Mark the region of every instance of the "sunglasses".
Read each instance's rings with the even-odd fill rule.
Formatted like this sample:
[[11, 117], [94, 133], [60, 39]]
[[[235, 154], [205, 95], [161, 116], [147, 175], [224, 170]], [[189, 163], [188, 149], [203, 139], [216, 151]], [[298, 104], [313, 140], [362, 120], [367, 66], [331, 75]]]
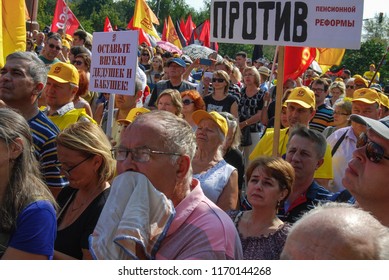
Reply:
[[142, 56], [149, 56], [149, 54], [147, 53], [142, 53]]
[[184, 99], [186, 100], [182, 100], [182, 103], [185, 105], [189, 105], [195, 102], [189, 99]]
[[49, 46], [52, 50], [54, 48], [59, 51], [60, 49], [61, 51], [61, 47], [57, 46], [56, 46], [53, 44], [49, 44]]
[[225, 81], [223, 78], [212, 78], [212, 82], [217, 82], [221, 83]]
[[353, 89], [354, 89], [354, 86], [348, 85], [346, 85], [347, 90], [348, 88]]
[[83, 64], [83, 62], [81, 61], [77, 61], [77, 60], [73, 62], [74, 65], [78, 65], [79, 66]]
[[389, 160], [389, 157], [384, 155], [384, 149], [378, 144], [372, 141], [368, 138], [366, 133], [361, 133], [356, 146], [358, 148], [366, 146], [366, 155], [369, 160], [374, 163], [378, 163], [383, 159]]

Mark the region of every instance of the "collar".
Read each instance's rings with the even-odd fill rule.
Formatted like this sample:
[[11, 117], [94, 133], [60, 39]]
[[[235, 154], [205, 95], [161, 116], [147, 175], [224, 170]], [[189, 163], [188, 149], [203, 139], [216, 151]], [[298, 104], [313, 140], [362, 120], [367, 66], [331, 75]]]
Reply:
[[[51, 116], [55, 116], [57, 115], [62, 116], [66, 114], [68, 112], [74, 109], [74, 104], [72, 101], [64, 105], [53, 113], [52, 115], [51, 113]], [[51, 111], [50, 110], [49, 105], [48, 107], [48, 111], [47, 112]]]

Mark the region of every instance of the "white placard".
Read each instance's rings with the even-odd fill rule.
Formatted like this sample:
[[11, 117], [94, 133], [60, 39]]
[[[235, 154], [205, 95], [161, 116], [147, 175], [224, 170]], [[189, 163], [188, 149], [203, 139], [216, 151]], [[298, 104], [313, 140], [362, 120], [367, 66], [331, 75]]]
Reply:
[[90, 90], [98, 92], [131, 95], [135, 95], [135, 80], [138, 61], [138, 31], [121, 31], [117, 32], [97, 32], [93, 33], [92, 61], [90, 75]]
[[293, 1], [282, 0], [278, 1], [250, 0], [241, 1], [231, 0], [212, 0], [211, 9], [211, 41], [223, 43], [262, 44], [266, 45], [293, 46], [358, 49], [360, 48], [363, 14], [363, 0], [313, 0]]

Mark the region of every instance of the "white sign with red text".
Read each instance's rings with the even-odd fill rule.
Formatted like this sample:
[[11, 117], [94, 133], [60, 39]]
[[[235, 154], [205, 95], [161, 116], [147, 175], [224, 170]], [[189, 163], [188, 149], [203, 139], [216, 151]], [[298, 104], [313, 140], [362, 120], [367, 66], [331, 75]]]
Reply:
[[131, 95], [135, 95], [135, 80], [138, 61], [138, 31], [134, 30], [129, 31], [107, 32], [97, 32], [93, 33], [92, 60], [90, 74], [90, 90], [98, 92], [118, 94]]

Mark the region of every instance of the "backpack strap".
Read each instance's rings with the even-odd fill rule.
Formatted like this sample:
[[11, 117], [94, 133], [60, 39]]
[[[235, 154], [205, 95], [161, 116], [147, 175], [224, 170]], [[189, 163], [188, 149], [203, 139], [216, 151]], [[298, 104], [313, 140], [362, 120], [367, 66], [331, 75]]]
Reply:
[[331, 156], [333, 156], [336, 152], [340, 145], [344, 139], [348, 131], [347, 129], [346, 131], [338, 140], [334, 146], [331, 152]]

